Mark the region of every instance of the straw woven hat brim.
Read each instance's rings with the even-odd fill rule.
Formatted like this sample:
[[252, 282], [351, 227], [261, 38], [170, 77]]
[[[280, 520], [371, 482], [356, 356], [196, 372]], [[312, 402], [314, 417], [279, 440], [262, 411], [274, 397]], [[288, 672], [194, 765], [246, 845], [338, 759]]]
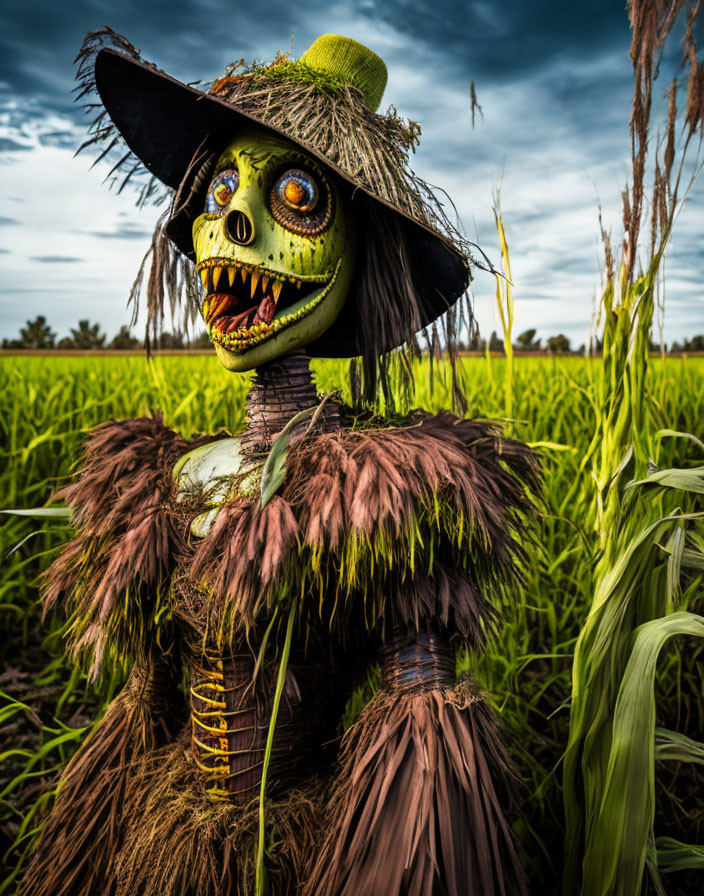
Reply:
[[[318, 150], [217, 96], [180, 82], [149, 64], [105, 47], [97, 54], [94, 72], [95, 84], [106, 111], [131, 151], [157, 179], [170, 188], [177, 191], [195, 154], [207, 138], [221, 134], [224, 141], [244, 125], [253, 125], [291, 141], [313, 156], [343, 182], [349, 184], [353, 199], [361, 193], [395, 214], [405, 236], [413, 268], [412, 274], [418, 297], [422, 326], [426, 326], [450, 308], [469, 286], [470, 274], [467, 259], [447, 238], [368, 188]], [[356, 354], [354, 309], [348, 308], [315, 353], [322, 356], [349, 357]], [[192, 257], [192, 248], [175, 239], [181, 251]]]

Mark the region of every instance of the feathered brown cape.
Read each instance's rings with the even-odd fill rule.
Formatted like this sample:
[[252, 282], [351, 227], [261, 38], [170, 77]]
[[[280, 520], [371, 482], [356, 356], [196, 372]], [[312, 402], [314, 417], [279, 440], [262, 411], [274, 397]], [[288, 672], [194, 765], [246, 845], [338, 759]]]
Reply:
[[369, 631], [394, 621], [431, 619], [468, 640], [479, 635], [478, 620], [483, 595], [493, 595], [516, 580], [526, 555], [516, 537], [537, 485], [538, 471], [534, 454], [522, 443], [502, 437], [499, 428], [486, 422], [461, 420], [448, 413], [433, 416], [417, 413], [402, 427], [348, 429], [309, 437], [289, 450], [286, 478], [278, 494], [262, 509], [256, 497], [235, 495], [226, 502], [207, 538], [192, 539], [189, 522], [201, 508], [178, 503], [172, 469], [178, 456], [210, 439], [183, 440], [155, 417], [105, 423], [88, 438], [84, 466], [77, 481], [56, 495], [71, 506], [78, 534], [45, 575], [44, 602], [49, 609], [64, 599], [70, 615], [69, 643], [76, 653], [89, 652], [99, 667], [106, 644], [123, 654], [136, 657], [153, 638], [166, 632], [180, 610], [177, 590], [169, 589], [169, 578], [178, 560], [195, 585], [209, 589], [207, 623], [211, 633], [231, 637], [246, 632], [294, 599], [303, 615], [332, 627], [361, 610]]
[[[296, 612], [298, 643], [313, 629], [340, 644], [341, 664], [355, 643], [380, 644], [388, 627], [402, 623], [414, 630], [431, 629], [477, 647], [490, 612], [485, 598], [515, 582], [525, 555], [517, 539], [538, 475], [534, 454], [487, 423], [419, 413], [394, 428], [367, 424], [309, 437], [290, 448], [285, 479], [277, 495], [266, 505], [233, 489], [206, 538], [192, 538], [189, 525], [203, 502], [179, 500], [171, 470], [177, 458], [203, 440], [185, 442], [156, 417], [104, 424], [89, 437], [83, 473], [61, 496], [71, 505], [78, 534], [46, 574], [46, 607], [66, 601], [68, 641], [75, 652], [90, 655], [96, 672], [109, 651], [147, 665], [154, 646], [170, 656], [184, 631], [221, 646], [259, 637], [271, 620]], [[295, 857], [296, 868], [278, 868], [272, 879], [294, 881], [311, 894], [411, 894], [520, 893], [525, 889], [505, 813], [508, 803], [508, 765], [488, 714], [468, 685], [406, 693], [382, 691], [347, 734], [339, 771], [326, 788], [327, 811], [314, 822], [306, 815], [307, 838], [317, 823], [318, 847]], [[235, 893], [250, 891], [239, 856], [250, 855], [242, 842], [212, 832], [237, 829], [225, 810], [209, 837], [173, 824], [173, 808], [193, 774], [186, 769], [172, 774], [174, 793], [155, 786], [140, 798], [134, 781], [157, 781], [124, 745], [106, 792], [110, 815], [81, 856], [82, 868], [111, 868], [116, 893], [126, 880], [145, 889], [150, 873], [149, 892], [172, 893], [177, 885], [169, 861], [148, 860], [152, 848], [161, 856], [184, 855], [183, 842], [202, 838], [189, 852], [207, 872], [198, 895], [227, 893], [222, 881], [238, 880]], [[80, 768], [84, 794], [97, 784], [94, 766], [81, 758], [91, 753], [115, 755], [101, 730], [73, 762], [49, 827], [53, 837], [80, 814], [81, 788], [74, 785]], [[84, 874], [68, 889], [49, 884], [72, 871], [64, 835], [64, 859], [45, 836], [29, 873], [37, 894], [90, 893]], [[154, 816], [136, 829], [110, 794], [122, 785], [132, 806], [143, 802]], [[151, 739], [130, 729], [132, 715], [128, 712], [118, 736], [149, 757]], [[306, 793], [290, 805], [321, 805], [319, 784], [314, 795]], [[207, 797], [194, 793], [195, 811], [203, 819]], [[281, 830], [296, 828], [275, 810]], [[149, 827], [151, 848], [137, 835]], [[282, 863], [294, 861], [284, 849]]]

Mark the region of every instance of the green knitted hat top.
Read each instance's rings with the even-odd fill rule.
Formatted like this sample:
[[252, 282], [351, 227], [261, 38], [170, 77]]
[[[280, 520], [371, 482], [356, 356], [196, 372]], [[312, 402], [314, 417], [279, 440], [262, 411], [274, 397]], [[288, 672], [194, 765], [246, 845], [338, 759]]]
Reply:
[[374, 52], [362, 44], [350, 38], [333, 34], [325, 34], [318, 38], [300, 58], [299, 62], [309, 67], [334, 76], [344, 83], [359, 89], [364, 97], [366, 105], [370, 111], [376, 112], [381, 102], [388, 78], [387, 68], [383, 60]]

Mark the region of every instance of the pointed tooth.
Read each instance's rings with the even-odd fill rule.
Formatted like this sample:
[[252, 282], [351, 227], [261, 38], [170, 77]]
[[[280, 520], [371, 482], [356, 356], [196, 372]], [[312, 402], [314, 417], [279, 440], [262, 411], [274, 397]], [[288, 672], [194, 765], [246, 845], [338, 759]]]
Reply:
[[274, 280], [272, 286], [272, 290], [273, 294], [274, 302], [277, 303], [280, 295], [283, 284], [282, 281]]
[[207, 307], [204, 311], [204, 318], [207, 325], [209, 325], [215, 317], [217, 312], [215, 307], [209, 303]]
[[209, 315], [210, 319], [220, 314], [227, 306], [229, 301], [229, 297], [225, 296], [221, 296], [215, 299], [209, 309]]
[[297, 279], [296, 284], [297, 289], [300, 289], [302, 284], [302, 283], [299, 279], [298, 281]]
[[222, 266], [213, 266], [213, 288], [217, 291], [219, 281], [222, 274]]
[[247, 271], [243, 266], [240, 270], [241, 278], [244, 284], [246, 281], [247, 275]]
[[230, 265], [227, 270], [228, 275], [228, 279], [230, 287], [232, 287], [236, 276], [236, 268]]
[[204, 268], [199, 272], [202, 284], [206, 292], [208, 288], [208, 269]]
[[259, 281], [260, 276], [260, 272], [253, 269], [251, 277], [251, 283], [250, 294], [253, 299], [256, 289], [257, 285]]
[[262, 278], [262, 292], [265, 292], [267, 288], [270, 278], [268, 275], [263, 275]]

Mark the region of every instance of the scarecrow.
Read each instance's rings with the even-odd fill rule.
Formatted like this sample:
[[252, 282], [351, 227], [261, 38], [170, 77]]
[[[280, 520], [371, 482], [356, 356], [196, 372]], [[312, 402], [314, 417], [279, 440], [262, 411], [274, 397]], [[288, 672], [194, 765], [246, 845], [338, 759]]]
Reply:
[[[417, 333], [452, 350], [457, 310], [471, 280], [469, 247], [447, 220], [432, 192], [407, 166], [420, 129], [390, 113], [377, 114], [386, 81], [386, 65], [371, 50], [348, 38], [324, 34], [297, 62], [282, 54], [270, 65], [238, 66], [205, 87], [183, 85], [143, 60], [127, 41], [107, 29], [88, 37], [78, 61], [82, 94], [97, 90], [99, 114], [90, 139], [113, 151], [121, 141], [127, 178], [147, 169], [143, 199], [165, 184], [171, 199], [152, 242], [146, 290], [149, 334], [156, 335], [168, 304], [201, 313], [219, 362], [230, 372], [254, 371], [242, 432], [182, 438], [156, 416], [102, 424], [88, 438], [81, 473], [62, 493], [77, 533], [45, 575], [45, 607], [65, 607], [70, 650], [98, 672], [121, 661], [131, 668], [125, 685], [62, 777], [59, 794], [20, 890], [33, 896], [303, 894], [310, 896], [521, 894], [526, 889], [510, 825], [512, 773], [494, 718], [470, 680], [456, 680], [456, 651], [479, 650], [496, 617], [488, 600], [515, 584], [524, 558], [516, 537], [538, 477], [532, 452], [488, 423], [418, 412], [404, 418], [363, 412], [381, 393], [391, 407], [390, 365], [408, 376]], [[355, 409], [317, 392], [309, 367], [310, 357], [351, 357]]]

